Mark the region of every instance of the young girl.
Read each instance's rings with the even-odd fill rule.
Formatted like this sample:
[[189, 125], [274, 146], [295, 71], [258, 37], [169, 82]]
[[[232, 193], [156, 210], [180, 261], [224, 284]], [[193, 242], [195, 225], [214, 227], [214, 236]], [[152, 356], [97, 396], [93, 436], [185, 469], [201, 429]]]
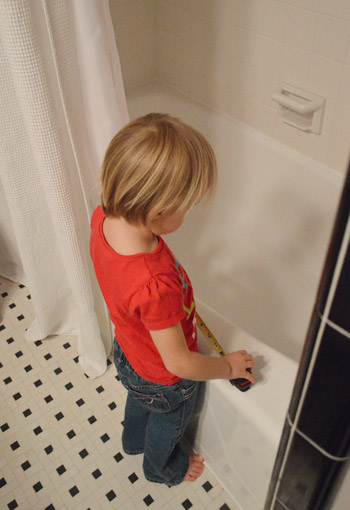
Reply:
[[245, 370], [254, 367], [253, 357], [244, 350], [228, 354], [222, 358], [198, 354], [194, 299], [191, 283], [186, 273], [161, 237], [179, 228], [189, 210], [208, 192], [212, 195], [216, 182], [216, 163], [212, 147], [199, 132], [178, 119], [165, 114], [152, 113], [128, 123], [113, 139], [107, 149], [101, 172], [101, 205], [95, 210], [91, 222], [90, 250], [97, 278], [115, 328], [114, 359], [121, 382], [128, 390], [122, 439], [123, 449], [128, 454], [144, 454], [143, 465], [145, 477], [151, 481], [175, 485], [184, 480], [193, 481], [203, 472], [204, 460], [200, 455], [187, 453], [180, 447], [180, 441], [190, 420], [198, 392], [198, 380], [245, 378], [255, 383], [254, 376]]

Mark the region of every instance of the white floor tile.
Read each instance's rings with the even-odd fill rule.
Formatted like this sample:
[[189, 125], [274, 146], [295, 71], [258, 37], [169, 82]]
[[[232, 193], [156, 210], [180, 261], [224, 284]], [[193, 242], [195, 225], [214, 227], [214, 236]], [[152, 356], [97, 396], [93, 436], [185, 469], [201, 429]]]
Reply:
[[86, 378], [77, 362], [76, 337], [66, 335], [53, 336], [41, 342], [29, 343], [24, 338], [25, 330], [35, 317], [28, 288], [0, 277], [0, 380], [1, 398], [0, 431], [1, 444], [0, 465], [0, 509], [77, 510], [125, 509], [136, 510], [240, 510], [210, 472], [206, 469], [200, 478], [194, 483], [185, 482], [178, 486], [169, 488], [164, 485], [151, 483], [144, 479], [142, 468], [142, 456], [128, 456], [123, 453], [121, 445], [122, 423], [127, 390], [117, 380], [112, 357], [106, 373], [95, 381]]

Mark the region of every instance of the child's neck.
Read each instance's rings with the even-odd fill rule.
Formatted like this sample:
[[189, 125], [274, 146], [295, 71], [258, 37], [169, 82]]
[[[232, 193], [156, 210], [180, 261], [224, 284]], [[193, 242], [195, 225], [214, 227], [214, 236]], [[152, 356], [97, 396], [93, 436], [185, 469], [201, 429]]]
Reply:
[[155, 250], [158, 244], [158, 238], [152, 232], [150, 228], [145, 225], [140, 224], [136, 225], [128, 223], [124, 218], [114, 218], [106, 217], [103, 224], [103, 233], [108, 244], [118, 253], [122, 255], [132, 255], [140, 253], [150, 253]]

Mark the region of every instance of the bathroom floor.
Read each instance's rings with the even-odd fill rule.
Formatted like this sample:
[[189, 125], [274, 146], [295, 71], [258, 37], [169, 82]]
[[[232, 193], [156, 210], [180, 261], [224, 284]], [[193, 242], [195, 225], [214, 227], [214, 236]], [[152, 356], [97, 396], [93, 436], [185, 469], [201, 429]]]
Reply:
[[123, 453], [120, 440], [126, 391], [117, 379], [113, 363], [109, 359], [107, 372], [98, 379], [91, 380], [84, 376], [78, 363], [74, 336], [52, 336], [42, 342], [28, 343], [24, 337], [25, 330], [33, 320], [34, 313], [28, 288], [0, 276], [0, 384], [2, 396], [0, 422], [0, 508], [47, 510], [149, 509], [236, 510], [240, 510], [207, 467], [195, 483], [186, 482], [171, 488], [145, 481], [142, 470], [142, 456], [128, 456]]

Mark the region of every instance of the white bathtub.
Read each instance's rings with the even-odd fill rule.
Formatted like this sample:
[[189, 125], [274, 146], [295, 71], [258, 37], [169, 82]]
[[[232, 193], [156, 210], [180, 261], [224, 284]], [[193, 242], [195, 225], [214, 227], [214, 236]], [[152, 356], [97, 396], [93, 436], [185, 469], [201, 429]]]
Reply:
[[[217, 156], [219, 172], [219, 185], [214, 203], [209, 206], [199, 206], [191, 212], [182, 228], [165, 238], [190, 275], [197, 298], [198, 311], [225, 349], [229, 351], [244, 348], [253, 354], [256, 362], [255, 373], [258, 383], [244, 394], [225, 381], [219, 380], [208, 382], [194, 445], [204, 456], [208, 465], [243, 510], [261, 510], [263, 506], [302, 349], [342, 185], [342, 176], [245, 125], [163, 86], [150, 84], [127, 93], [130, 119], [153, 111], [166, 112], [181, 118], [201, 131], [211, 143]], [[215, 355], [206, 340], [200, 334], [199, 345], [201, 352]]]

